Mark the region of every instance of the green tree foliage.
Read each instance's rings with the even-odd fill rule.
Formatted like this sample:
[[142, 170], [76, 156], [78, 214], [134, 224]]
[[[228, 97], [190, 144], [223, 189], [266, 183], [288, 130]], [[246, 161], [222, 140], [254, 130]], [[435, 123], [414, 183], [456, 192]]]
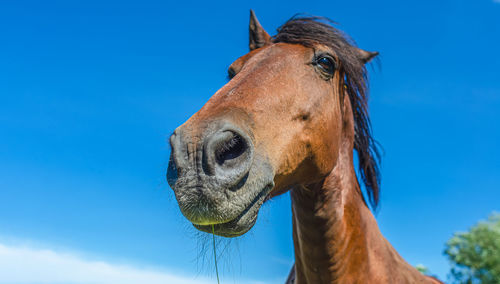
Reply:
[[448, 256], [452, 264], [451, 275], [452, 279], [455, 283], [474, 284], [478, 283], [485, 284], [500, 284], [500, 214], [494, 213], [485, 221], [480, 222], [469, 230], [469, 232], [457, 233], [446, 243], [446, 247], [444, 254]]
[[427, 275], [429, 271], [429, 270], [425, 265], [421, 264], [417, 264], [415, 267], [419, 272], [425, 275]]

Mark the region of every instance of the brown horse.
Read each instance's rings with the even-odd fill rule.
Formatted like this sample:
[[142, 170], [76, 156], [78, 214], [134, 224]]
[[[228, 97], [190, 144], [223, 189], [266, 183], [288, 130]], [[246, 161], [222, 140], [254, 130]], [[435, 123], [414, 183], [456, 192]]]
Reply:
[[182, 213], [199, 230], [212, 233], [212, 224], [217, 235], [231, 237], [242, 235], [254, 225], [260, 208], [266, 200], [290, 190], [292, 202], [295, 261], [287, 283], [441, 283], [435, 279], [424, 276], [402, 259], [382, 235], [361, 191], [353, 162], [353, 151], [357, 152], [360, 179], [364, 183], [370, 204], [375, 208], [379, 197], [378, 151], [371, 136], [370, 123], [367, 112], [366, 71], [364, 64], [378, 54], [359, 49], [344, 35], [320, 18], [293, 18], [280, 27], [273, 38], [264, 30], [251, 11], [250, 26], [250, 52], [236, 60], [229, 68], [230, 81], [212, 96], [203, 107], [174, 132], [170, 139], [172, 150], [167, 179], [173, 189]]

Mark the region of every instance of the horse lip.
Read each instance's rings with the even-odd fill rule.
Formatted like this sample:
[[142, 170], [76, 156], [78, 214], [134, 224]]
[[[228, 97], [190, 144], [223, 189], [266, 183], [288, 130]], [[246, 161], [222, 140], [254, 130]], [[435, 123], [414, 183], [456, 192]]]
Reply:
[[[242, 218], [252, 209], [253, 209], [256, 204], [259, 204], [259, 208], [269, 197], [269, 194], [274, 185], [274, 182], [271, 182], [264, 187], [256, 196], [252, 201], [238, 216], [233, 219], [228, 221], [218, 222], [205, 222], [199, 223], [191, 222], [195, 227], [203, 231], [211, 231], [211, 226], [219, 225], [217, 226], [229, 225], [240, 220]], [[235, 236], [239, 234], [234, 234]]]

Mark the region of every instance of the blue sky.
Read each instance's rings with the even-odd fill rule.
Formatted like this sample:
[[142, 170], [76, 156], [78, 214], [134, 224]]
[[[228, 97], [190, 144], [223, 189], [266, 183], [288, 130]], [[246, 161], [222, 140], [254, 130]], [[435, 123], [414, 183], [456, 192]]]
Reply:
[[[162, 1], [2, 1], [0, 7], [0, 210], [0, 283], [126, 283], [146, 283], [215, 283], [210, 251], [202, 248], [210, 243], [182, 217], [164, 177], [170, 150], [166, 141], [171, 132], [204, 104], [226, 81], [226, 69], [233, 60], [247, 52], [249, 8], [254, 9], [264, 27], [272, 34], [280, 24], [298, 12], [330, 17], [364, 49], [380, 51], [381, 68], [370, 68], [371, 90], [370, 112], [375, 136], [385, 150], [382, 166], [382, 200], [376, 216], [383, 233], [406, 260], [413, 264], [423, 263], [444, 280], [450, 265], [442, 254], [445, 241], [456, 231], [463, 231], [495, 210], [500, 210], [500, 85], [500, 2], [491, 0], [471, 1], [234, 1], [181, 1], [174, 3]], [[220, 250], [226, 247], [221, 259], [222, 283], [282, 283], [293, 261], [290, 202], [286, 194], [270, 202], [261, 210], [257, 224], [247, 235], [229, 242], [221, 240]], [[86, 278], [74, 272], [88, 271]]]

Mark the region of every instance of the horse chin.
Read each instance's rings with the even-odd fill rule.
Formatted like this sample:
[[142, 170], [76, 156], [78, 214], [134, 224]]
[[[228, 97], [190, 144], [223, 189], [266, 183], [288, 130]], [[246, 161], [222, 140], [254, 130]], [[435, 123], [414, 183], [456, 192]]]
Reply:
[[194, 227], [201, 231], [209, 233], [214, 233], [217, 235], [225, 237], [237, 237], [242, 235], [249, 231], [254, 225], [257, 219], [258, 213], [262, 205], [269, 197], [269, 193], [273, 187], [274, 184], [271, 182], [261, 190], [259, 194], [255, 197], [248, 207], [243, 210], [237, 217], [227, 222], [212, 224], [197, 224], [193, 223]]
[[248, 172], [239, 180], [234, 181], [232, 185], [221, 183], [217, 177], [211, 176], [192, 170], [186, 170], [179, 177], [175, 176], [175, 183], [170, 182], [182, 213], [198, 230], [226, 237], [234, 237], [242, 235], [252, 228], [256, 221], [259, 210], [264, 202], [268, 199], [274, 186], [274, 171], [264, 155], [256, 155]]

